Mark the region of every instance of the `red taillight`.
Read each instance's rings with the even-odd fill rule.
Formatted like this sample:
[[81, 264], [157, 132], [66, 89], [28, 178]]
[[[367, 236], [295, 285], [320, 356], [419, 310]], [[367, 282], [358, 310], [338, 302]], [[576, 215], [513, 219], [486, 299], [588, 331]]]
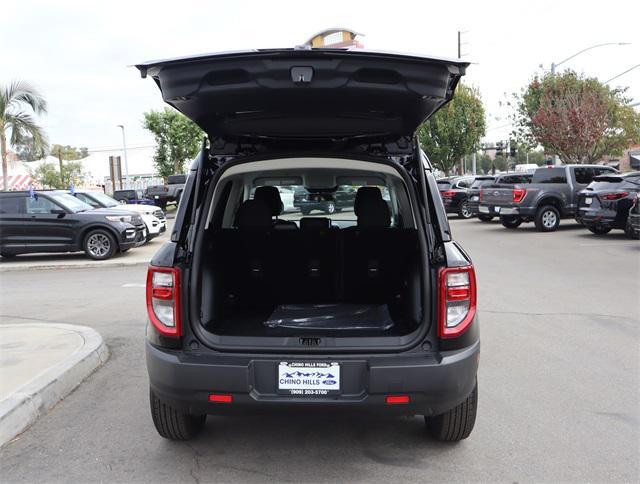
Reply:
[[455, 196], [456, 192], [453, 190], [448, 190], [444, 192], [443, 191], [441, 196], [444, 198], [452, 198]]
[[484, 197], [484, 189], [482, 188], [480, 188], [479, 195], [479, 201], [482, 202]]
[[513, 202], [517, 203], [521, 202], [524, 198], [526, 194], [526, 189], [520, 188], [515, 188], [513, 191]]
[[233, 396], [228, 394], [210, 394], [209, 396], [209, 400], [210, 402], [219, 403], [232, 403], [233, 401]]
[[618, 200], [627, 197], [629, 193], [627, 192], [616, 192], [614, 193], [608, 193], [599, 195], [599, 197], [603, 200]]
[[390, 405], [401, 404], [406, 404], [410, 403], [410, 396], [408, 395], [388, 395], [386, 398], [386, 404]]
[[159, 333], [165, 336], [178, 337], [182, 336], [181, 309], [181, 285], [180, 270], [176, 268], [169, 268], [150, 266], [148, 269], [146, 289], [146, 296], [147, 310], [150, 321]]
[[477, 296], [475, 271], [472, 265], [458, 268], [446, 268], [441, 270], [439, 278], [439, 337], [444, 338], [451, 338], [458, 337], [466, 331], [472, 322], [476, 314]]

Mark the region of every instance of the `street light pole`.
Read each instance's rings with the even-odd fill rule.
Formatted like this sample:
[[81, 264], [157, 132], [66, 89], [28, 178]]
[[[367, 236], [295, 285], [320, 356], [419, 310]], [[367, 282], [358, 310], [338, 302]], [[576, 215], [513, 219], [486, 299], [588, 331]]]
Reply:
[[123, 150], [124, 154], [125, 170], [125, 178], [127, 187], [126, 187], [128, 190], [129, 186], [129, 177], [128, 166], [127, 151], [126, 147], [125, 130], [124, 125], [116, 125], [121, 128], [122, 132]]
[[555, 75], [556, 68], [560, 65], [570, 60], [583, 53], [596, 48], [605, 46], [616, 45], [631, 45], [630, 43], [618, 42], [608, 42], [606, 43], [597, 44], [586, 48], [572, 55], [557, 63], [553, 62], [551, 64], [551, 75]]

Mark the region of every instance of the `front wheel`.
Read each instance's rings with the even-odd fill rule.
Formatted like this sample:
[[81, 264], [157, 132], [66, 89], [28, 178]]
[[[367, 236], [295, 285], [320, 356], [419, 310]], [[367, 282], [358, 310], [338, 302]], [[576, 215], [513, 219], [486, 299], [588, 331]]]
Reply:
[[478, 215], [478, 219], [483, 222], [488, 222], [492, 220], [493, 218], [493, 216], [489, 215], [484, 215], [480, 214], [482, 215]]
[[539, 208], [536, 214], [534, 222], [537, 230], [543, 232], [549, 232], [557, 230], [560, 223], [560, 214], [557, 208], [551, 205], [547, 205]]
[[514, 229], [518, 228], [521, 224], [522, 223], [522, 219], [520, 217], [516, 216], [500, 216], [500, 221], [503, 226], [508, 229]]
[[328, 202], [326, 205], [324, 210], [326, 214], [334, 214], [336, 210], [336, 207], [334, 202]]
[[587, 227], [590, 232], [597, 235], [603, 235], [609, 233], [612, 229], [608, 227], [599, 226], [595, 225], [597, 226], [591, 226]]
[[478, 387], [477, 382], [473, 390], [462, 403], [447, 412], [443, 414], [432, 417], [425, 417], [427, 429], [431, 436], [440, 441], [448, 441], [453, 442], [463, 440], [469, 436], [474, 427], [477, 411]]
[[105, 260], [110, 258], [115, 253], [117, 246], [115, 239], [108, 231], [101, 229], [97, 229], [89, 232], [85, 237], [83, 244], [84, 251], [91, 259], [98, 260]]
[[174, 408], [157, 397], [150, 388], [150, 407], [154, 425], [159, 435], [166, 439], [186, 441], [192, 439], [200, 433], [204, 427], [206, 419], [206, 415], [193, 415], [181, 411]]
[[460, 206], [458, 212], [458, 216], [461, 217], [459, 218], [468, 219], [474, 216], [468, 206], [467, 202], [463, 202]]

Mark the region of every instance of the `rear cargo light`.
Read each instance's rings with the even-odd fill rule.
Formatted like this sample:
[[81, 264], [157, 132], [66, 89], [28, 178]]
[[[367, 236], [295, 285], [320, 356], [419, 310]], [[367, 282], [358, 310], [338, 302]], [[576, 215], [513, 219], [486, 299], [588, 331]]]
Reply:
[[410, 403], [410, 396], [408, 395], [389, 395], [387, 396], [386, 397], [386, 404], [389, 405], [402, 404], [406, 404]]
[[442, 192], [442, 197], [445, 198], [452, 198], [455, 196], [456, 192], [453, 190], [448, 190], [444, 192]]
[[150, 321], [160, 334], [165, 336], [178, 337], [182, 336], [181, 307], [181, 296], [180, 271], [176, 268], [167, 268], [151, 266], [148, 269], [146, 289], [146, 294], [147, 310]]
[[209, 396], [209, 400], [210, 402], [219, 403], [232, 403], [233, 401], [233, 396], [228, 394], [210, 394]]
[[439, 278], [439, 337], [444, 338], [451, 338], [458, 337], [466, 331], [475, 317], [477, 302], [477, 295], [475, 271], [472, 265], [463, 267], [447, 268], [441, 270]]
[[599, 199], [600, 198], [604, 200], [618, 200], [626, 197], [630, 193], [626, 192], [618, 192], [614, 193], [608, 193], [599, 195]]
[[524, 198], [526, 194], [526, 189], [520, 188], [515, 188], [513, 191], [513, 202], [517, 203], [521, 202]]

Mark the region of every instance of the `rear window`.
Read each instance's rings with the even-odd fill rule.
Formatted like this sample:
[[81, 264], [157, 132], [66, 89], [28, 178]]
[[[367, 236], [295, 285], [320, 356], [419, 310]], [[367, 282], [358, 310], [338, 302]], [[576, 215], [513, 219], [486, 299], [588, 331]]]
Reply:
[[473, 183], [471, 187], [473, 189], [479, 188], [483, 186], [487, 186], [492, 184], [494, 183], [494, 179], [476, 179]]
[[169, 185], [170, 184], [185, 184], [186, 180], [186, 175], [181, 174], [179, 175], [170, 175], [167, 180]]
[[442, 191], [444, 191], [450, 189], [451, 187], [452, 186], [450, 181], [446, 181], [442, 180], [444, 181], [439, 181], [437, 182], [439, 190]]
[[496, 181], [498, 183], [513, 184], [517, 184], [528, 183], [532, 180], [532, 175], [517, 174], [519, 175], [507, 175], [499, 177]]
[[533, 176], [532, 183], [547, 183], [558, 184], [567, 183], [566, 174], [566, 170], [563, 166], [559, 168], [541, 168], [537, 169]]

